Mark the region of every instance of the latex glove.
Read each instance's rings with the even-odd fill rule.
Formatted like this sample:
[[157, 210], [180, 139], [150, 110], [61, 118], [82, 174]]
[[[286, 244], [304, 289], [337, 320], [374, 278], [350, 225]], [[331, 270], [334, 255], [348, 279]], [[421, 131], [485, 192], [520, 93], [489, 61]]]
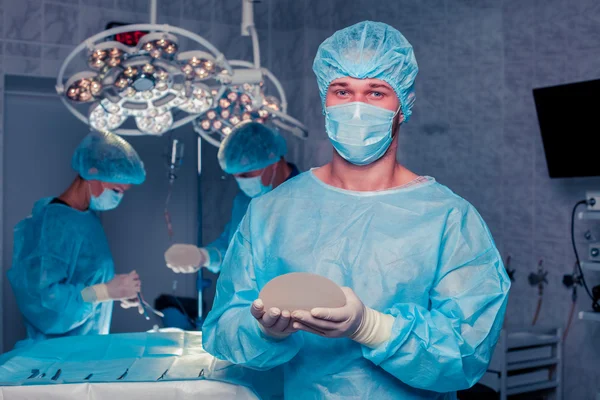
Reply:
[[176, 273], [193, 273], [198, 271], [201, 267], [206, 265], [209, 259], [207, 251], [203, 248], [199, 248], [195, 245], [183, 244], [174, 244], [166, 251], [164, 256], [167, 267], [171, 269]]
[[117, 300], [131, 299], [137, 297], [137, 293], [141, 291], [141, 282], [136, 271], [135, 270], [127, 274], [121, 274], [117, 275], [109, 282], [106, 285], [107, 292], [110, 299]]
[[297, 322], [292, 323], [293, 328], [329, 338], [338, 338], [347, 337], [369, 347], [376, 347], [388, 340], [391, 336], [394, 319], [391, 315], [384, 314], [365, 306], [352, 289], [346, 287], [342, 288], [346, 298], [346, 306], [338, 308], [315, 308], [310, 311], [297, 310], [292, 313], [292, 319]]
[[291, 313], [286, 310], [281, 311], [277, 308], [272, 308], [268, 310], [264, 310], [264, 305], [261, 299], [256, 299], [251, 306], [251, 314], [257, 321], [262, 332], [269, 337], [276, 339], [283, 339], [298, 330], [292, 327]]
[[314, 308], [310, 312], [302, 310], [297, 310], [292, 313], [293, 320], [303, 323], [305, 327], [298, 326], [299, 329], [330, 338], [339, 338], [352, 336], [359, 328], [365, 312], [365, 307], [361, 301], [350, 288], [343, 287], [342, 290], [346, 296], [346, 306], [338, 308]]
[[139, 314], [143, 314], [144, 312], [143, 308], [137, 297], [134, 298], [121, 300], [120, 306], [125, 309], [127, 309], [137, 307]]

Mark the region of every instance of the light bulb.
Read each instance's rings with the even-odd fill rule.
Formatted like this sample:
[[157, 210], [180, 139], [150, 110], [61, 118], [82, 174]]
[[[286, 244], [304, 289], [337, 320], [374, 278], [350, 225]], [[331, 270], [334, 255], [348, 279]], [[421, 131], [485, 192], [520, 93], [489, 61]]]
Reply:
[[89, 91], [85, 90], [86, 91], [81, 91], [79, 95], [79, 100], [82, 101], [89, 101], [92, 97], [91, 93]]
[[137, 69], [134, 68], [130, 66], [128, 66], [123, 73], [124, 73], [124, 75], [130, 78], [131, 78], [137, 74]]
[[93, 124], [102, 129], [106, 127], [107, 123], [105, 119], [101, 118], [103, 119], [99, 119]]
[[156, 75], [159, 80], [166, 80], [168, 78], [168, 74], [167, 72], [163, 70], [159, 70]]
[[107, 62], [107, 63], [111, 68], [114, 67], [118, 66], [121, 62], [120, 58], [109, 58]]
[[215, 128], [217, 130], [221, 129], [222, 125], [222, 122], [219, 120], [215, 120], [213, 123], [213, 128]]
[[142, 69], [144, 73], [148, 74], [152, 74], [154, 72], [155, 68], [150, 64], [145, 64]]
[[79, 89], [74, 87], [70, 87], [67, 93], [67, 96], [73, 100], [77, 99], [77, 98], [79, 94]]
[[219, 100], [219, 104], [221, 108], [229, 108], [231, 104], [227, 99], [222, 98], [222, 99]]
[[108, 112], [112, 114], [115, 114], [119, 112], [119, 106], [115, 104], [110, 103], [105, 107]]
[[150, 108], [152, 109], [148, 110], [147, 115], [150, 117], [156, 117], [158, 114], [157, 110], [154, 108]]
[[78, 82], [78, 86], [85, 89], [89, 88], [91, 84], [91, 81], [87, 79], [82, 79]]
[[246, 113], [243, 113], [242, 118], [245, 122], [246, 121], [251, 119], [251, 117], [250, 113], [244, 112]]
[[216, 117], [216, 112], [213, 110], [209, 110], [211, 111], [207, 112], [207, 117], [211, 120], [215, 119]]
[[242, 94], [240, 97], [240, 100], [242, 104], [247, 104], [251, 103], [251, 101], [250, 97], [246, 94]]
[[122, 53], [122, 52], [120, 49], [116, 48], [112, 48], [109, 52], [109, 56], [112, 58], [117, 58], [121, 57]]
[[203, 79], [207, 77], [208, 77], [208, 72], [203, 68], [196, 68], [195, 71], [196, 75], [200, 78]]
[[128, 87], [125, 93], [127, 97], [133, 97], [136, 93], [135, 89], [132, 87]]
[[182, 71], [183, 71], [185, 75], [189, 77], [194, 71], [193, 67], [191, 65], [187, 64], [186, 65], [182, 67]]
[[122, 77], [115, 82], [115, 86], [116, 86], [121, 89], [123, 89], [128, 86], [128, 81], [126, 78]]
[[157, 41], [156, 44], [159, 47], [163, 47], [163, 48], [169, 45], [170, 43], [170, 42], [163, 38]]
[[146, 91], [142, 93], [143, 97], [146, 99], [150, 99], [154, 96], [153, 95], [151, 91]]
[[210, 128], [211, 124], [209, 120], [204, 120], [201, 122], [201, 126], [203, 130], [208, 131]]
[[201, 60], [195, 56], [193, 56], [188, 62], [191, 66], [195, 67], [201, 64]]
[[225, 119], [229, 118], [230, 114], [229, 110], [224, 110], [221, 112], [221, 116], [224, 120]]
[[103, 50], [99, 49], [97, 49], [93, 51], [92, 56], [93, 59], [98, 59], [103, 60], [105, 57], [106, 59], [107, 52]]
[[165, 48], [165, 52], [168, 54], [174, 54], [177, 50], [177, 46], [175, 44], [171, 43]]
[[161, 55], [161, 53], [159, 49], [152, 49], [149, 53], [151, 57], [155, 58], [159, 58]]
[[119, 123], [121, 119], [118, 115], [113, 115], [109, 117], [109, 122], [111, 125], [115, 125], [119, 124]]
[[148, 42], [144, 44], [143, 47], [144, 50], [149, 52], [150, 51], [154, 49], [154, 44], [153, 46], [152, 42]]
[[89, 61], [89, 66], [94, 69], [98, 69], [102, 68], [105, 64], [105, 62], [101, 59], [93, 59]]
[[235, 115], [231, 117], [229, 121], [230, 121], [231, 124], [236, 125], [240, 123], [240, 120], [238, 116]]
[[228, 135], [232, 132], [232, 129], [229, 127], [227, 126], [223, 128], [222, 131], [223, 134]]
[[97, 95], [101, 92], [102, 88], [102, 86], [99, 82], [95, 81], [93, 81], [91, 85], [91, 91], [93, 95]]
[[209, 71], [211, 71], [214, 67], [214, 65], [212, 61], [208, 60], [204, 62], [204, 68]]
[[261, 109], [258, 111], [259, 117], [264, 118], [268, 117], [269, 114], [268, 111], [264, 110], [265, 109]]

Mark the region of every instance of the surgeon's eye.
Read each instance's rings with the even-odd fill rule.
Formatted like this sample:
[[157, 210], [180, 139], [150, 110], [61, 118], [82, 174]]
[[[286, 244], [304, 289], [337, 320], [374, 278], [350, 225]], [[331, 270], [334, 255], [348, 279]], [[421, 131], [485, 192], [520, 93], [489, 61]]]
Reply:
[[380, 99], [384, 97], [384, 94], [380, 92], [372, 92], [371, 91], [370, 96], [376, 99]]
[[336, 95], [340, 97], [347, 97], [349, 96], [349, 92], [346, 90], [338, 90], [337, 92], [336, 90]]

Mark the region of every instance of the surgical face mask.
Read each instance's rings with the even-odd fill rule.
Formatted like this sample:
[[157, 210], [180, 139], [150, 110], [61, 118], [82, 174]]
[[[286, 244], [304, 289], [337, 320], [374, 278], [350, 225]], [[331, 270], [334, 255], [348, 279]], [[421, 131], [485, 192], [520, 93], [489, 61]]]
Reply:
[[243, 178], [235, 177], [239, 187], [247, 196], [251, 198], [255, 198], [263, 195], [269, 192], [273, 189], [273, 182], [276, 172], [276, 166], [275, 165], [269, 186], [262, 183], [262, 177], [265, 171], [263, 171], [259, 176], [248, 178]]
[[89, 209], [96, 211], [106, 211], [111, 210], [117, 207], [121, 201], [123, 197], [123, 193], [115, 191], [111, 189], [105, 189], [98, 197], [91, 195], [90, 204]]
[[383, 156], [392, 142], [392, 133], [393, 121], [398, 111], [392, 111], [361, 102], [352, 102], [344, 104], [326, 107], [326, 130], [332, 144], [341, 157], [354, 165], [369, 165]]

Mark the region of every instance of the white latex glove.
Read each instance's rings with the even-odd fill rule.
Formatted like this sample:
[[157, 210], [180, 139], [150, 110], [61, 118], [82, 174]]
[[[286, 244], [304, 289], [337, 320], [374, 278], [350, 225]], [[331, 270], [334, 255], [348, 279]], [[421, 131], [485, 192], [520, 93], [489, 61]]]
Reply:
[[111, 281], [106, 284], [106, 288], [109, 298], [115, 300], [123, 300], [137, 297], [137, 293], [141, 291], [141, 282], [136, 271], [135, 270], [127, 274], [120, 274], [115, 276]]
[[298, 330], [292, 327], [291, 313], [286, 310], [282, 311], [277, 308], [272, 308], [266, 311], [265, 311], [263, 303], [261, 299], [256, 299], [251, 306], [251, 314], [257, 321], [262, 332], [266, 335], [276, 339], [283, 339]]
[[165, 260], [167, 267], [171, 269], [176, 273], [193, 273], [198, 271], [203, 266], [207, 264], [208, 258], [208, 253], [205, 249], [196, 247], [198, 246], [187, 244], [173, 244], [165, 253]]
[[125, 309], [127, 309], [137, 307], [139, 314], [143, 314], [144, 312], [143, 308], [139, 301], [140, 300], [136, 297], [134, 298], [121, 300], [120, 306]]
[[346, 306], [338, 308], [315, 308], [310, 311], [297, 310], [292, 313], [292, 319], [297, 322], [292, 323], [293, 328], [329, 338], [337, 338], [348, 337], [369, 347], [376, 347], [390, 338], [394, 319], [391, 315], [384, 314], [365, 306], [362, 302], [350, 288], [344, 286], [342, 290], [346, 296]]
[[338, 338], [351, 336], [357, 331], [361, 324], [365, 311], [365, 307], [361, 301], [350, 288], [343, 287], [342, 290], [346, 296], [346, 306], [338, 308], [314, 308], [310, 312], [302, 310], [297, 310], [293, 312], [292, 316], [294, 320], [302, 323], [306, 326], [302, 328], [298, 325], [299, 328], [318, 335], [331, 338]]

